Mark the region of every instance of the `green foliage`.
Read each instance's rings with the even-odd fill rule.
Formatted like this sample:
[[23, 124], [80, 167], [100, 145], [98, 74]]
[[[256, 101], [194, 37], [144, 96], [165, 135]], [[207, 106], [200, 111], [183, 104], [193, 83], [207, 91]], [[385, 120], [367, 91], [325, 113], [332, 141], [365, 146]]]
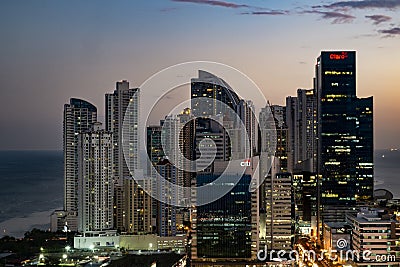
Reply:
[[[0, 252], [6, 251], [10, 252], [17, 254], [13, 257], [24, 259], [29, 258], [36, 255], [40, 253], [40, 248], [42, 247], [49, 251], [52, 250], [52, 251], [63, 250], [66, 244], [67, 244], [66, 240], [60, 240], [60, 237], [65, 237], [65, 234], [61, 233], [54, 233], [37, 229], [33, 229], [25, 233], [23, 238], [19, 239], [9, 236], [5, 236], [0, 239]], [[72, 242], [70, 239], [68, 242]], [[71, 234], [71, 239], [73, 238]]]

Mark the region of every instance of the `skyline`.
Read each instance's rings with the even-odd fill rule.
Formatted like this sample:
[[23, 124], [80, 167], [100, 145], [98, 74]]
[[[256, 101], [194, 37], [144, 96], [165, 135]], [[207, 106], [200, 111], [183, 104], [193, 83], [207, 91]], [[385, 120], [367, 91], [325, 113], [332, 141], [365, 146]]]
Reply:
[[[316, 58], [322, 50], [357, 50], [357, 91], [360, 97], [374, 95], [375, 121], [375, 149], [400, 147], [397, 136], [400, 132], [400, 125], [396, 123], [396, 113], [400, 112], [396, 99], [400, 78], [396, 74], [396, 64], [400, 59], [400, 52], [397, 47], [400, 43], [400, 22], [394, 17], [400, 6], [400, 1], [328, 1], [318, 8], [312, 6], [321, 5], [320, 1], [295, 2], [247, 1], [177, 0], [173, 1], [153, 1], [144, 3], [118, 2], [119, 4], [93, 1], [53, 3], [49, 1], [34, 2], [2, 1], [0, 35], [7, 41], [0, 44], [0, 54], [2, 58], [0, 80], [3, 87], [0, 96], [3, 100], [1, 109], [0, 122], [5, 125], [0, 143], [0, 150], [17, 149], [62, 149], [62, 106], [72, 97], [82, 98], [97, 106], [100, 121], [104, 122], [104, 94], [112, 90], [117, 80], [128, 79], [133, 87], [138, 87], [150, 76], [166, 67], [187, 61], [200, 60], [214, 61], [229, 65], [248, 75], [261, 89], [268, 100], [273, 104], [283, 104], [287, 95], [295, 96], [297, 88], [312, 88]], [[20, 112], [10, 112], [19, 106]]]

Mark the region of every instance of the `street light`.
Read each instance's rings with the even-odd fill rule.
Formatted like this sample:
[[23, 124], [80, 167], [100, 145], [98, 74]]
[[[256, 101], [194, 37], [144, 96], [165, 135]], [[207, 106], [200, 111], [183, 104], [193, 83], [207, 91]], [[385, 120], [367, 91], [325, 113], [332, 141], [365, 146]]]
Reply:
[[93, 244], [89, 246], [89, 248], [92, 252], [93, 254], [94, 252], [94, 250], [95, 246]]

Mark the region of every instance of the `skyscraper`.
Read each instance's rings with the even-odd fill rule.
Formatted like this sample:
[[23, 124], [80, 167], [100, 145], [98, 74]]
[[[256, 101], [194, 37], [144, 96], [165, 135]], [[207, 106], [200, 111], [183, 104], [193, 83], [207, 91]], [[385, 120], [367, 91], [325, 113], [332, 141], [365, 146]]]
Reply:
[[[176, 218], [177, 212], [177, 207], [166, 203], [172, 200], [173, 202], [177, 202], [178, 195], [172, 187], [166, 186], [161, 186], [157, 183], [157, 191], [159, 195], [159, 201], [157, 201], [157, 217], [156, 215], [157, 224], [156, 222], [157, 234], [160, 236], [175, 236], [177, 232]], [[165, 179], [172, 183], [177, 184], [178, 169], [174, 166], [166, 159], [164, 159], [158, 163], [155, 167], [159, 174]]]
[[[267, 107], [261, 110], [260, 117], [260, 125], [267, 124], [269, 119], [273, 119], [275, 123], [276, 133], [276, 152], [273, 160], [271, 169], [265, 167], [269, 160], [265, 157], [261, 160], [262, 164], [260, 170], [260, 175], [266, 178], [261, 187], [261, 206], [262, 208], [260, 216], [262, 220], [260, 223], [262, 227], [260, 233], [260, 242], [270, 250], [289, 250], [292, 246], [294, 230], [293, 217], [293, 203], [292, 176], [288, 171], [288, 129], [286, 123], [286, 107], [275, 105], [271, 106], [272, 117], [269, 116]], [[268, 138], [264, 136], [262, 142], [266, 142]], [[267, 144], [263, 144], [265, 147]]]
[[139, 174], [139, 176], [135, 178], [131, 177], [124, 179], [124, 184], [123, 188], [124, 192], [124, 197], [123, 199], [125, 208], [124, 219], [124, 228], [128, 233], [139, 234], [147, 234], [153, 232], [152, 225], [152, 200], [151, 196], [146, 193], [146, 191], [152, 190], [151, 178], [150, 180], [149, 177], [144, 177], [143, 174]]
[[213, 172], [213, 164], [208, 165], [208, 157], [203, 157], [203, 160], [199, 159], [202, 154], [213, 155], [213, 147], [211, 147], [206, 143], [200, 142], [206, 138], [210, 139], [215, 143], [216, 151], [215, 160], [222, 161], [229, 161], [232, 155], [231, 146], [231, 142], [227, 130], [221, 126], [222, 122], [219, 123], [215, 120], [208, 118], [201, 118], [196, 120], [196, 134], [195, 138], [196, 146], [196, 156], [199, 160], [197, 162], [197, 167], [203, 169], [207, 172]]
[[275, 159], [278, 163], [278, 169], [275, 171], [281, 173], [288, 172], [288, 150], [289, 146], [288, 141], [288, 128], [286, 122], [286, 106], [272, 105], [271, 107], [271, 111], [275, 120], [276, 136], [276, 148]]
[[311, 89], [297, 89], [297, 97], [292, 97], [290, 96], [286, 98], [286, 122], [289, 130], [288, 135], [288, 146], [289, 151], [288, 156], [288, 168], [290, 172], [300, 171], [316, 172], [317, 166], [317, 100], [315, 90]]
[[243, 100], [242, 98], [237, 106], [236, 111], [243, 122], [246, 128], [249, 139], [251, 150], [252, 155], [255, 155], [257, 152], [257, 145], [258, 147], [257, 138], [256, 123], [255, 108], [253, 102], [250, 100]]
[[112, 154], [113, 156], [112, 134], [101, 129], [101, 123], [94, 123], [93, 130], [78, 134], [78, 157], [79, 161], [78, 190], [78, 230], [81, 232], [108, 230], [113, 229], [113, 191]]
[[[204, 258], [209, 260], [214, 258], [225, 259], [252, 259], [252, 253], [252, 194], [248, 189], [250, 185], [251, 175], [243, 175], [237, 185], [227, 194], [221, 198], [211, 203], [197, 207], [195, 227], [196, 231], [193, 244], [194, 249], [193, 257], [201, 259]], [[197, 182], [197, 186], [202, 186], [206, 184], [213, 183], [213, 188], [228, 186], [228, 185], [215, 181], [219, 175], [211, 174], [200, 174], [196, 176]]]
[[78, 135], [90, 130], [93, 123], [97, 121], [97, 108], [90, 103], [84, 100], [74, 98], [70, 98], [70, 103], [64, 105], [63, 136], [64, 166], [64, 208], [67, 213], [67, 217], [66, 220], [71, 231], [77, 231], [78, 194]]
[[[165, 179], [172, 183], [182, 187], [190, 187], [195, 173], [190, 171], [191, 166], [195, 156], [194, 134], [195, 128], [195, 122], [192, 118], [190, 109], [186, 107], [178, 116], [172, 115], [166, 116], [164, 120], [161, 120], [159, 126], [147, 126], [147, 152], [149, 160], [148, 173], [153, 179], [152, 185], [158, 196], [158, 199], [153, 199], [153, 225], [156, 226], [156, 230], [159, 235], [176, 235], [178, 226], [176, 224], [180, 223], [180, 229], [184, 219], [188, 221], [189, 215], [188, 208], [176, 207], [166, 204], [165, 198], [167, 197], [174, 202], [181, 204], [185, 206], [190, 205], [190, 190], [184, 190], [178, 189], [173, 192], [168, 191], [173, 189], [161, 185], [156, 178], [156, 173], [158, 173]], [[161, 198], [165, 202], [160, 203]], [[171, 222], [173, 222], [174, 226], [170, 226]], [[165, 152], [169, 152], [167, 156]], [[177, 218], [181, 218], [180, 222]], [[183, 161], [184, 157], [187, 160]]]
[[317, 185], [318, 181], [317, 174], [305, 171], [300, 172], [292, 173], [293, 179], [292, 184], [294, 203], [294, 212], [295, 226], [296, 234], [305, 235], [316, 236], [317, 232]]
[[[193, 115], [197, 117], [204, 117], [204, 118], [218, 115], [222, 115], [226, 114], [226, 108], [230, 108], [235, 111], [240, 101], [239, 97], [229, 85], [222, 79], [210, 73], [205, 71], [199, 70], [199, 78], [191, 78], [191, 91], [192, 107], [191, 107]], [[206, 101], [199, 102], [197, 98], [206, 98]], [[226, 105], [221, 105], [222, 102]]]
[[146, 142], [147, 149], [147, 153], [149, 160], [149, 166], [147, 166], [147, 174], [151, 176], [153, 176], [154, 169], [151, 167], [154, 166], [163, 159], [165, 155], [162, 147], [161, 136], [162, 126], [158, 125], [154, 125], [152, 126], [147, 126], [147, 144]]
[[[197, 167], [202, 170], [198, 171], [191, 183], [195, 186], [203, 186], [211, 183], [213, 192], [231, 187], [232, 183], [218, 181], [218, 177], [223, 173], [229, 160], [242, 158], [245, 145], [241, 139], [247, 131], [251, 146], [245, 147], [251, 156], [252, 146], [256, 147], [255, 136], [255, 118], [252, 103], [241, 99], [225, 81], [209, 72], [199, 71], [199, 78], [192, 79], [191, 90], [191, 102], [193, 115], [197, 117], [195, 129], [195, 146], [197, 160], [205, 154], [216, 152], [216, 157], [210, 165], [206, 160], [197, 162]], [[256, 159], [248, 159], [249, 166], [245, 167], [246, 171], [243, 175], [239, 175], [237, 169], [235, 174], [231, 173], [225, 175], [223, 179], [234, 180], [239, 180], [229, 193], [216, 200], [204, 205], [197, 205], [199, 199], [204, 199], [202, 195], [192, 195], [193, 210], [192, 214], [193, 230], [192, 255], [193, 259], [192, 266], [202, 266], [208, 262], [241, 261], [255, 260], [258, 249], [259, 209], [258, 203], [259, 191], [250, 192], [249, 188], [254, 175], [253, 164]], [[212, 139], [215, 146], [213, 150], [209, 144], [201, 142], [205, 139]], [[246, 128], [239, 128], [238, 117]]]
[[358, 98], [357, 100], [356, 109], [358, 122], [357, 123], [358, 138], [359, 142], [356, 148], [357, 150], [357, 200], [364, 201], [372, 200], [374, 183], [374, 157], [373, 153], [374, 149], [373, 108], [373, 97], [369, 97], [367, 98]]
[[[183, 179], [184, 179], [183, 183], [185, 187], [191, 187], [191, 181], [195, 175], [195, 173], [187, 170], [189, 170], [192, 164], [196, 157], [196, 151], [195, 146], [196, 148], [195, 140], [196, 124], [195, 119], [192, 114], [191, 108], [185, 108], [181, 113], [177, 115], [177, 116], [180, 121], [181, 126], [181, 130], [179, 134], [179, 144], [182, 154], [188, 161], [184, 162], [185, 171], [183, 171]], [[190, 198], [190, 194], [189, 196], [184, 196]]]
[[273, 166], [271, 173], [265, 180], [265, 191], [266, 213], [266, 224], [265, 244], [269, 250], [290, 250], [292, 246], [294, 234], [293, 211], [294, 210], [292, 205], [293, 201], [292, 196], [293, 196], [292, 185], [292, 175], [289, 173], [281, 173], [276, 171]]
[[[113, 93], [105, 95], [106, 114], [105, 119], [105, 127], [107, 131], [112, 132], [113, 136], [113, 158], [114, 194], [114, 223], [116, 228], [120, 230], [127, 230], [131, 229], [130, 225], [136, 225], [126, 215], [127, 211], [131, 215], [139, 209], [140, 204], [134, 201], [128, 202], [126, 200], [134, 197], [130, 192], [142, 194], [132, 178], [130, 171], [134, 171], [139, 169], [139, 138], [138, 133], [140, 92], [139, 88], [129, 88], [129, 82], [125, 80], [116, 83], [116, 88]], [[138, 207], [125, 206], [126, 203], [137, 203]], [[126, 150], [130, 153], [124, 154], [124, 145], [127, 145]], [[128, 142], [123, 143], [123, 131], [125, 135], [124, 137]], [[133, 189], [128, 187], [133, 185]], [[124, 119], [127, 122], [124, 125]]]
[[[363, 173], [361, 162], [370, 164], [366, 167], [372, 167], [372, 159], [370, 155], [373, 149], [372, 138], [372, 117], [368, 118], [365, 102], [359, 102], [356, 96], [356, 53], [352, 51], [334, 51], [330, 52], [322, 52], [317, 60], [315, 84], [318, 102], [318, 172], [322, 175], [321, 200], [323, 207], [323, 220], [344, 220], [344, 211], [332, 216], [327, 214], [341, 207], [348, 208], [355, 205], [360, 189], [360, 180], [365, 188], [367, 183], [372, 188], [373, 168], [368, 168], [368, 174]], [[361, 126], [363, 130], [360, 129], [360, 118], [362, 122]], [[336, 208], [330, 210], [330, 206]], [[363, 149], [359, 148], [360, 143]], [[372, 192], [369, 187], [368, 192]]]

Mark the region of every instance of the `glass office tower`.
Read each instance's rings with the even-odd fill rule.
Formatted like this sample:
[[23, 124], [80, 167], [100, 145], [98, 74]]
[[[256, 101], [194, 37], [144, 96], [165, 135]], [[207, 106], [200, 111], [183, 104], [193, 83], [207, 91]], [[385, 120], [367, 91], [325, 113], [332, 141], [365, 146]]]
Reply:
[[356, 150], [357, 141], [358, 143], [356, 124], [357, 120], [356, 111], [356, 57], [355, 52], [322, 52], [317, 61], [316, 72], [316, 82], [319, 105], [319, 133], [320, 137], [319, 142], [319, 170], [322, 175], [321, 200], [323, 205], [351, 205], [355, 204], [356, 196], [356, 167], [357, 163]]
[[[327, 206], [335, 207], [334, 211], [330, 210], [330, 214], [341, 207], [349, 207], [354, 206], [357, 200], [364, 200], [372, 198], [373, 176], [373, 132], [372, 109], [372, 97], [364, 100], [356, 97], [356, 51], [331, 51], [329, 52], [322, 52], [317, 61], [315, 85], [318, 99], [318, 171], [322, 176], [321, 192], [320, 196], [323, 209], [328, 211]], [[333, 216], [322, 215], [325, 221], [342, 220], [344, 215], [342, 211]]]
[[[252, 235], [251, 237], [252, 225], [251, 192], [248, 190], [252, 176], [245, 174], [231, 191], [221, 198], [211, 203], [197, 207], [197, 222], [196, 226], [197, 238], [197, 258], [239, 258], [244, 259], [251, 258], [251, 251]], [[219, 187], [230, 186], [223, 183], [214, 182], [219, 176], [212, 174], [197, 174], [197, 186], [201, 186], [212, 183], [214, 188]], [[231, 180], [237, 180], [234, 176]], [[202, 198], [202, 196], [197, 197]]]

